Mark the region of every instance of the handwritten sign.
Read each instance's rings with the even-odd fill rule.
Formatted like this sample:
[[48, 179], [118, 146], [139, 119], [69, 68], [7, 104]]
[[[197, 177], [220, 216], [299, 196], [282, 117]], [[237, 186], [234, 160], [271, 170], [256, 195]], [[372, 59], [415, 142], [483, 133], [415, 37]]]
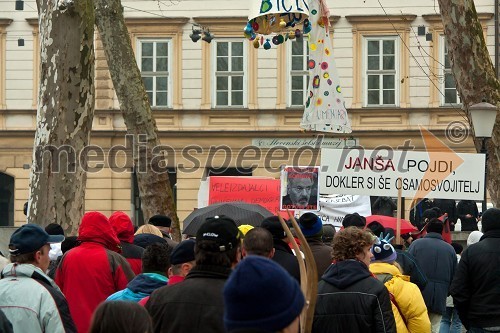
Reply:
[[268, 178], [246, 177], [223, 177], [211, 176], [209, 183], [209, 197], [208, 204], [227, 202], [241, 201], [253, 204], [258, 204], [269, 210], [270, 212], [275, 213], [279, 211], [280, 195], [280, 180]]
[[321, 156], [321, 169], [319, 185], [321, 193], [330, 194], [334, 193], [391, 196], [398, 196], [398, 188], [402, 188], [402, 196], [407, 197], [453, 199], [483, 200], [485, 157], [481, 154], [469, 154], [403, 151], [381, 151], [357, 149], [322, 149]]

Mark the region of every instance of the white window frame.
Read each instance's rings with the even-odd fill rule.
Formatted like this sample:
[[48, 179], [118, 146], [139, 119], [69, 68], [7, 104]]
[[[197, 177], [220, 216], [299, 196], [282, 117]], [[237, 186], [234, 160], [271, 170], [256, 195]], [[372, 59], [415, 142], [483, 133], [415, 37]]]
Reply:
[[[288, 94], [287, 101], [287, 106], [291, 108], [295, 108], [304, 107], [308, 92], [308, 84], [309, 72], [308, 67], [309, 53], [309, 49], [308, 42], [302, 37], [303, 43], [303, 49], [305, 57], [303, 55], [303, 59], [304, 71], [292, 71], [292, 44], [296, 42], [296, 39], [286, 43], [287, 47], [287, 90]], [[302, 74], [305, 78], [303, 82], [303, 101], [301, 105], [292, 105], [292, 73], [295, 76]]]
[[[172, 45], [172, 38], [137, 38], [137, 55], [136, 57], [139, 69], [141, 73], [141, 78], [143, 73], [142, 66], [142, 43], [144, 42], [149, 43], [153, 42], [155, 46], [157, 42], [165, 43], [163, 42], [167, 42], [167, 50], [168, 54], [167, 65], [167, 72], [152, 72], [152, 77], [155, 78], [158, 76], [162, 76], [166, 74], [167, 78], [167, 105], [156, 106], [156, 81], [157, 80], [153, 79], [153, 99], [154, 100], [150, 101], [151, 107], [155, 109], [170, 108], [172, 107], [173, 90], [172, 79], [172, 60], [173, 56]], [[156, 62], [156, 47], [153, 47], [153, 68], [155, 68]], [[155, 73], [161, 73], [161, 75], [155, 75]]]
[[[451, 68], [446, 70], [445, 66], [446, 46], [446, 38], [443, 34], [439, 36], [439, 56], [440, 62], [439, 61], [440, 74], [439, 72], [440, 81], [439, 79], [441, 92], [440, 95], [440, 105], [443, 106], [457, 105], [461, 105], [461, 101], [458, 92], [456, 88], [456, 81], [455, 83], [456, 99], [456, 103], [445, 102], [446, 89], [445, 86], [445, 74], [452, 73]], [[451, 67], [451, 61], [450, 64]]]
[[[212, 62], [212, 108], [247, 108], [248, 102], [248, 64], [247, 43], [249, 42], [244, 39], [240, 38], [217, 38], [217, 40], [212, 41], [212, 55], [213, 53]], [[235, 42], [241, 42], [243, 47], [243, 71], [234, 72], [228, 71], [228, 75], [223, 74], [219, 75], [217, 73], [217, 44], [222, 42], [226, 42], [230, 43]], [[228, 80], [228, 105], [217, 105], [217, 76], [226, 76], [231, 77], [233, 72], [236, 75], [240, 73], [243, 75], [243, 105], [232, 105], [231, 96], [231, 80]], [[231, 66], [231, 47], [228, 47], [228, 66]]]
[[[400, 42], [398, 35], [379, 35], [377, 36], [363, 36], [363, 64], [362, 66], [363, 70], [362, 74], [363, 88], [363, 103], [364, 107], [399, 107], [401, 88], [399, 84], [400, 80], [400, 63], [401, 59]], [[371, 74], [376, 74], [380, 75], [380, 85], [379, 83], [380, 95], [379, 104], [368, 104], [368, 41], [372, 41], [374, 40], [378, 41], [389, 40], [394, 41], [395, 63], [395, 70], [380, 70]], [[382, 75], [387, 74], [394, 74], [395, 78], [395, 104], [383, 104], [383, 84]], [[383, 59], [381, 56], [380, 60], [382, 63]]]

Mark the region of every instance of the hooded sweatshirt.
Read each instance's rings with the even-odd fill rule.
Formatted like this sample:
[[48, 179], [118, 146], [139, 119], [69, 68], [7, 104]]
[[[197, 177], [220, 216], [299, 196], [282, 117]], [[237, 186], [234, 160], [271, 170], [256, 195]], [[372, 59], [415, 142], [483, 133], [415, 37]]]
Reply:
[[320, 333], [325, 332], [378, 332], [382, 333], [397, 332], [388, 291], [382, 283], [373, 277], [364, 263], [354, 260], [346, 260], [332, 264], [326, 271], [318, 285], [318, 297], [315, 310], [313, 325], [313, 332]]
[[55, 280], [67, 299], [72, 315], [79, 333], [87, 333], [89, 327], [92, 314], [100, 303], [113, 293], [126, 287], [128, 282], [133, 279], [134, 275], [127, 261], [118, 253], [121, 249], [119, 241], [106, 216], [98, 212], [88, 212], [83, 216], [79, 231], [78, 240], [82, 243], [64, 254], [57, 270]]
[[144, 273], [137, 276], [128, 284], [126, 289], [117, 292], [108, 297], [107, 301], [119, 300], [128, 301], [138, 302], [144, 298], [149, 296], [153, 291], [159, 288], [167, 285], [168, 279], [166, 276], [156, 273]]
[[120, 241], [120, 244], [122, 248], [122, 255], [126, 258], [130, 265], [133, 271], [137, 275], [142, 273], [142, 257], [144, 250], [143, 248], [134, 244], [134, 228], [131, 220], [129, 216], [123, 212], [117, 211], [110, 216], [109, 221], [117, 236]]

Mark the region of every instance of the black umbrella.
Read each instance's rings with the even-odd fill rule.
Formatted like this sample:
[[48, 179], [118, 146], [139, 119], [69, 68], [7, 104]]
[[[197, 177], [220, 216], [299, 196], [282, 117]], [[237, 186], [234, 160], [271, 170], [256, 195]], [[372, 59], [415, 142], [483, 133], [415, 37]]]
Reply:
[[206, 218], [223, 215], [227, 216], [233, 219], [238, 226], [241, 225], [248, 224], [254, 226], [258, 226], [261, 224], [262, 220], [273, 215], [272, 213], [263, 207], [257, 204], [251, 204], [243, 202], [227, 202], [223, 203], [213, 204], [209, 206], [195, 210], [189, 215], [188, 215], [184, 221], [184, 227], [183, 234], [195, 235], [199, 227], [205, 222]]

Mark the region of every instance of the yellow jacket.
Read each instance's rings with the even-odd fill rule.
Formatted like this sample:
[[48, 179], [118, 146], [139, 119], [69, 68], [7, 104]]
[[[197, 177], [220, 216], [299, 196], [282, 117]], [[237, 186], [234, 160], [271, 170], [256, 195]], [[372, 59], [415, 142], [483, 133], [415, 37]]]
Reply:
[[[393, 295], [398, 307], [392, 302], [392, 308], [396, 323], [398, 333], [428, 333], [432, 330], [426, 307], [421, 293], [418, 287], [409, 281], [409, 277], [401, 274], [397, 267], [389, 263], [375, 262], [370, 264], [369, 268], [372, 273], [378, 276], [384, 274], [392, 275], [393, 278], [384, 283], [389, 292]], [[406, 321], [406, 326], [404, 321], [402, 315]]]

